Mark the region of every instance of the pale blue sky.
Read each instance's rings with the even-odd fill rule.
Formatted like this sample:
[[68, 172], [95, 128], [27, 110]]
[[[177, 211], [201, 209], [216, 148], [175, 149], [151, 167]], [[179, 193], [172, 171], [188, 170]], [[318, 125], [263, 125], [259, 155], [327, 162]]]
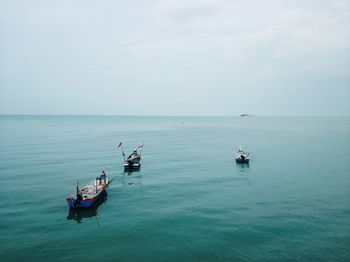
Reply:
[[182, 0], [168, 1], [32, 1], [0, 0], [0, 114], [106, 114], [129, 115], [234, 115], [245, 113], [260, 115], [350, 115], [350, 1], [315, 0], [307, 1]]

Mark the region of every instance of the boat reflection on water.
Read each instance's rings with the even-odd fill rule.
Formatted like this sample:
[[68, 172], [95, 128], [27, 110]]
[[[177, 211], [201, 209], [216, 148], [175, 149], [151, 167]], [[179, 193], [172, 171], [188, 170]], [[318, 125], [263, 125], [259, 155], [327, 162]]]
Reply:
[[236, 163], [237, 167], [246, 168], [244, 167], [249, 168], [250, 166], [250, 164], [248, 163]]
[[248, 164], [250, 163], [236, 163], [237, 168], [239, 172], [249, 172], [250, 165]]
[[[97, 219], [98, 209], [103, 203], [107, 201], [107, 192], [105, 192], [105, 194], [98, 199], [90, 208], [84, 208], [79, 209], [75, 208], [70, 208], [67, 216], [67, 220], [74, 220], [78, 223], [82, 223], [83, 218], [89, 218], [96, 217], [96, 219]], [[97, 220], [96, 220], [98, 224], [99, 226], [98, 220]]]
[[140, 169], [125, 169], [123, 173], [123, 175], [127, 175], [129, 176], [133, 174], [136, 175], [140, 172]]
[[133, 170], [125, 170], [122, 177], [121, 181], [123, 185], [132, 186], [141, 186], [142, 188], [142, 178], [140, 170], [135, 170], [135, 169]]

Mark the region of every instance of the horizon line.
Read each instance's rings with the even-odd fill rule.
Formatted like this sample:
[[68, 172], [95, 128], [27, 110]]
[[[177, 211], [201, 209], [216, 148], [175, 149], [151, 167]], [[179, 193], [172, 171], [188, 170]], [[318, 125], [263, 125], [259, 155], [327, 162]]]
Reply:
[[93, 116], [98, 117], [96, 116], [107, 117], [241, 117], [245, 118], [256, 117], [350, 117], [350, 115], [258, 115], [254, 114], [242, 115], [243, 114], [235, 115], [151, 115], [153, 114], [145, 115], [141, 115], [134, 114], [130, 115], [116, 114], [34, 114], [20, 113], [6, 114], [0, 113], [0, 116], [84, 116], [88, 117], [89, 116]]

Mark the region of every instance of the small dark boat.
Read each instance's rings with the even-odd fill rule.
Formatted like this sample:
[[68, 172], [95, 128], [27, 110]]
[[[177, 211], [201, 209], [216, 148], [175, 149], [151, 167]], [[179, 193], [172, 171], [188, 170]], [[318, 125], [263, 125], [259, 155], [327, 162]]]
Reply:
[[77, 186], [76, 194], [71, 195], [66, 198], [68, 206], [71, 208], [88, 208], [92, 206], [95, 202], [106, 194], [106, 188], [108, 185], [108, 178], [104, 170], [103, 170], [101, 174], [95, 180], [90, 183], [79, 189], [79, 186]]
[[[136, 170], [140, 168], [141, 164], [141, 155], [143, 147], [143, 144], [137, 147], [127, 158], [126, 160], [122, 142], [121, 141], [117, 147], [118, 148], [120, 148], [121, 147], [124, 160], [123, 165], [126, 171], [127, 170]], [[139, 149], [139, 153], [138, 151]]]
[[243, 151], [240, 146], [240, 148], [236, 153], [236, 163], [242, 163], [249, 164], [250, 157], [248, 152]]
[[131, 153], [125, 161], [124, 161], [123, 165], [125, 169], [139, 169], [141, 165], [140, 163], [141, 157], [139, 153], [138, 154], [137, 149], [135, 149], [132, 154]]

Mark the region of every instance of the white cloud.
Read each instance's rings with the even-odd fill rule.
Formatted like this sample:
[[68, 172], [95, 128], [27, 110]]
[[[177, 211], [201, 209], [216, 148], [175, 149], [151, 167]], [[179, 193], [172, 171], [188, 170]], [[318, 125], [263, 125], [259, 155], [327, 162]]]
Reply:
[[[114, 100], [113, 95], [128, 94], [130, 89], [138, 91], [154, 103], [154, 112], [158, 110], [158, 98], [163, 97], [163, 104], [174, 104], [174, 99], [183, 98], [188, 105], [198, 99], [198, 111], [209, 114], [213, 112], [204, 105], [214, 97], [218, 100], [217, 114], [223, 108], [235, 109], [231, 102], [234, 97], [243, 90], [251, 100], [250, 106], [269, 108], [258, 100], [262, 97], [268, 98], [273, 92], [274, 100], [287, 100], [284, 90], [297, 88], [307, 90], [305, 100], [314, 100], [314, 91], [319, 92], [319, 86], [324, 86], [322, 102], [334, 91], [328, 87], [337, 88], [337, 97], [349, 96], [350, 64], [350, 1], [346, 0], [255, 0], [199, 0], [105, 1], [101, 3], [81, 1], [62, 1], [56, 2], [16, 3], [4, 1], [0, 3], [0, 33], [2, 37], [0, 56], [0, 91], [9, 97], [8, 108], [15, 105], [16, 97], [23, 95], [22, 89], [30, 88], [46, 95], [48, 88], [63, 94], [74, 91], [80, 95], [88, 87], [91, 98], [98, 98], [102, 87], [106, 99]], [[139, 96], [140, 112], [145, 113], [142, 102], [144, 97]], [[195, 109], [189, 106], [184, 113], [193, 114]], [[322, 112], [324, 106], [320, 103], [315, 111]], [[297, 97], [302, 93], [298, 90], [290, 93]], [[51, 96], [53, 101], [61, 96]], [[30, 104], [21, 106], [28, 109]], [[288, 112], [293, 113], [292, 106]]]
[[301, 54], [305, 52], [311, 52], [341, 48], [349, 48], [350, 39], [349, 32], [349, 21], [350, 1], [331, 1], [323, 4], [322, 8], [318, 8], [318, 1], [297, 2], [291, 1], [207, 1], [188, 0], [190, 1], [160, 1], [150, 8], [146, 16], [145, 28], [135, 37], [136, 41], [131, 44], [130, 49], [133, 55], [138, 58], [161, 57], [169, 57], [181, 55], [194, 55], [198, 53], [216, 52], [221, 59], [248, 59], [252, 52], [267, 52], [281, 58]]

